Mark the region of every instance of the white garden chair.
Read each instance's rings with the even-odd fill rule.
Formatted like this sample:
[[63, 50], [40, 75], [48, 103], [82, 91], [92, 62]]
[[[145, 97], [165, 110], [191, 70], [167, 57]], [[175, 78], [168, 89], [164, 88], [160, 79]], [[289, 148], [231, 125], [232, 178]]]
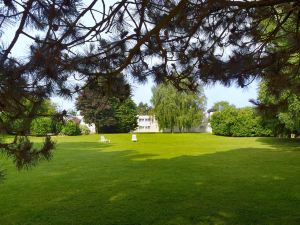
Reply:
[[132, 140], [133, 142], [137, 142], [137, 138], [136, 134], [133, 134], [132, 136]]
[[110, 140], [105, 138], [105, 137], [101, 135], [100, 138], [99, 142], [100, 141], [102, 143], [110, 143]]

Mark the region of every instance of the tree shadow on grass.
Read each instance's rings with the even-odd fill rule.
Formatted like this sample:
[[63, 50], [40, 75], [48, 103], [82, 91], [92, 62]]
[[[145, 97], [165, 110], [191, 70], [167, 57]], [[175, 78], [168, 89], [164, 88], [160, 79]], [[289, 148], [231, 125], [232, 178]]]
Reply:
[[[62, 152], [53, 163], [36, 168], [22, 183], [10, 183], [2, 190], [4, 194], [11, 190], [15, 190], [10, 198], [14, 197], [15, 201], [0, 195], [0, 215], [7, 215], [2, 217], [2, 224], [90, 224], [117, 225], [171, 225], [217, 224], [221, 225], [242, 224], [287, 224], [291, 225], [300, 223], [300, 197], [299, 193], [300, 183], [300, 157], [298, 151], [290, 151], [291, 146], [287, 146], [283, 149], [280, 143], [271, 146], [279, 151], [268, 148], [241, 148], [228, 151], [196, 156], [183, 156], [167, 159], [151, 159], [152, 155], [143, 155], [133, 150], [107, 152], [104, 145], [99, 149], [98, 143], [89, 144], [88, 150], [77, 144], [70, 146], [70, 150], [74, 149], [70, 157], [71, 163], [60, 160], [66, 157], [71, 151]], [[45, 176], [45, 170], [52, 171], [64, 171], [59, 175], [50, 177]], [[17, 186], [23, 191], [22, 195], [13, 187]], [[140, 157], [145, 160], [135, 160]]]
[[262, 143], [270, 146], [274, 148], [279, 151], [300, 151], [300, 139], [296, 138], [295, 139], [281, 138], [258, 138], [257, 140]]

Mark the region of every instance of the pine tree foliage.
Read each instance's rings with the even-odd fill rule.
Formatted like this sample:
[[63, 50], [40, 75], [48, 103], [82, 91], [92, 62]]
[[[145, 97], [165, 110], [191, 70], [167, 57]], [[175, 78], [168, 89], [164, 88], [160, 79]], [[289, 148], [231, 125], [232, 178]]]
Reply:
[[[15, 118], [24, 120], [23, 129], [18, 135], [26, 135], [32, 121], [35, 117], [44, 99], [54, 95], [69, 97], [82, 88], [72, 80], [85, 79], [94, 76], [110, 78], [126, 70], [139, 81], [144, 81], [151, 75], [156, 82], [169, 81], [179, 89], [197, 90], [198, 79], [207, 84], [219, 81], [227, 86], [236, 81], [243, 88], [256, 77], [264, 77], [275, 92], [289, 86], [299, 95], [300, 86], [299, 77], [299, 46], [300, 4], [298, 0], [261, 0], [257, 1], [237, 0], [119, 0], [111, 6], [100, 0], [83, 1], [79, 0], [25, 0], [6, 0], [0, 2], [0, 33], [1, 37], [0, 54], [0, 111], [6, 113]], [[28, 49], [22, 56], [18, 55], [17, 44], [28, 43]], [[275, 48], [283, 38], [287, 41], [287, 45], [281, 49]], [[3, 38], [9, 31], [15, 33], [11, 39]], [[31, 101], [32, 106], [24, 110], [26, 101]]]
[[266, 126], [270, 127], [276, 136], [286, 136], [290, 137], [290, 134], [294, 134], [299, 135], [300, 133], [300, 96], [297, 96], [292, 90], [288, 88], [282, 91], [279, 96], [275, 95], [270, 91], [266, 82], [262, 81], [259, 86], [258, 99], [254, 104], [258, 104], [258, 109], [263, 119]]

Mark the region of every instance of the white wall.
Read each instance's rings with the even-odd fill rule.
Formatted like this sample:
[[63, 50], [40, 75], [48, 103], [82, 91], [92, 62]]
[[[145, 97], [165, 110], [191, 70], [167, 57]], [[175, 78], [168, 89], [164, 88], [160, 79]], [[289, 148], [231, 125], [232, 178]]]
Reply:
[[85, 123], [84, 121], [84, 117], [82, 116], [76, 116], [79, 120], [80, 118], [80, 125], [86, 125], [90, 131], [90, 133], [96, 133], [96, 128], [94, 123], [90, 124]]
[[139, 115], [137, 121], [138, 119], [138, 126], [134, 132], [140, 132], [138, 133], [145, 132], [160, 132], [159, 127], [157, 121], [154, 116], [144, 115]]
[[[141, 116], [138, 116], [138, 128], [134, 131], [137, 132], [171, 132], [171, 130], [169, 129], [160, 130], [158, 125], [157, 121], [154, 116], [143, 115], [139, 115]], [[208, 133], [212, 133], [212, 129], [210, 125], [209, 120], [213, 112], [209, 113], [206, 112], [203, 117], [202, 121], [199, 120], [199, 125], [191, 128], [192, 129], [185, 129], [181, 132], [197, 132]], [[173, 132], [180, 132], [179, 128], [175, 128], [174, 127]]]

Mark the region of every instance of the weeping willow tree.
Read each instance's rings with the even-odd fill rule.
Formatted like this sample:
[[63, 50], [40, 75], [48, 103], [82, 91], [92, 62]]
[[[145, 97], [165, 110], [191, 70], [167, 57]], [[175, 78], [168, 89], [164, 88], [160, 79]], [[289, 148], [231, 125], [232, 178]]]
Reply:
[[[30, 164], [29, 156], [47, 158], [54, 146], [48, 137], [43, 148], [32, 152], [32, 146], [26, 136], [31, 123], [38, 116], [42, 101], [54, 95], [70, 98], [84, 87], [76, 80], [87, 80], [90, 76], [113, 77], [124, 71], [138, 81], [143, 82], [150, 76], [157, 82], [169, 82], [179, 89], [197, 90], [199, 81], [206, 83], [220, 82], [226, 85], [236, 82], [239, 86], [244, 87], [257, 77], [263, 77], [275, 93], [290, 85], [298, 96], [300, 88], [299, 75], [299, 60], [292, 64], [289, 59], [299, 52], [299, 44], [300, 4], [298, 0], [263, 0], [257, 1], [235, 0], [140, 0], [133, 1], [120, 0], [109, 6], [105, 1], [95, 0], [88, 1], [74, 0], [6, 0], [0, 2], [0, 33], [1, 37], [0, 54], [0, 111], [10, 116], [12, 120], [22, 120], [23, 129], [19, 131], [16, 138], [10, 143], [1, 141], [0, 150], [14, 157], [18, 155]], [[289, 40], [285, 48], [273, 48], [277, 40], [284, 38]], [[272, 23], [269, 30], [265, 28], [267, 23]], [[287, 68], [290, 72], [291, 76], [286, 76]], [[181, 85], [188, 79], [187, 85]], [[2, 127], [6, 125], [0, 121]]]
[[203, 93], [203, 89], [199, 87], [197, 92], [187, 91], [178, 91], [173, 85], [169, 84], [161, 84], [152, 88], [153, 95], [151, 101], [153, 107], [153, 111], [155, 115], [159, 125], [160, 129], [170, 129], [173, 133], [174, 128], [178, 128], [181, 133], [184, 129], [188, 130], [194, 126], [198, 126], [202, 121], [204, 111], [205, 103], [205, 97]]

